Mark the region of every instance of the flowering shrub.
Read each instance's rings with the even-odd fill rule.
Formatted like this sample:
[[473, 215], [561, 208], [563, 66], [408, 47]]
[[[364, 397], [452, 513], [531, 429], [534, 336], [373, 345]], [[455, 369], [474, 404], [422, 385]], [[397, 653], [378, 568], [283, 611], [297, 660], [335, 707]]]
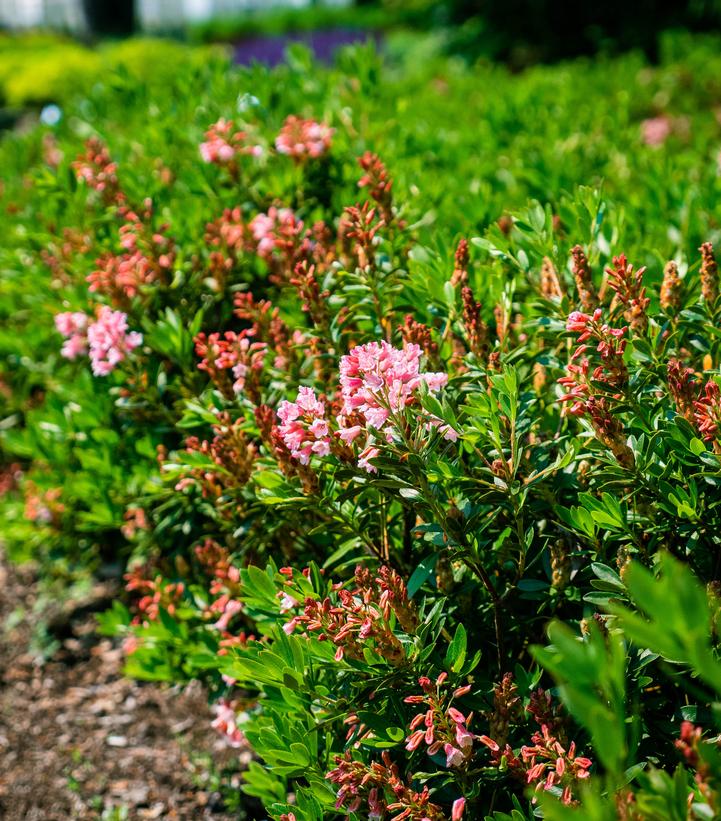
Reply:
[[[268, 111], [243, 96], [224, 111], [200, 109], [171, 130], [186, 135], [185, 165], [168, 166], [158, 134], [146, 177], [134, 172], [133, 153], [117, 159], [112, 139], [64, 142], [65, 158], [36, 172], [58, 200], [37, 248], [18, 235], [7, 259], [43, 267], [47, 288], [39, 295], [13, 291], [13, 300], [44, 315], [41, 341], [28, 353], [17, 339], [2, 338], [22, 367], [6, 375], [10, 407], [1, 442], [11, 456], [3, 483], [11, 523], [21, 503], [27, 522], [9, 532], [14, 542], [30, 531], [52, 573], [122, 568], [127, 596], [100, 619], [103, 630], [123, 637], [129, 675], [177, 682], [202, 678], [215, 705], [213, 727], [235, 746], [250, 745], [256, 755], [242, 787], [275, 819], [459, 819], [605, 818], [714, 817], [719, 803], [715, 705], [721, 691], [717, 660], [721, 457], [720, 310], [711, 197], [695, 210], [668, 192], [682, 216], [621, 184], [606, 199], [589, 187], [520, 205], [532, 184], [505, 215], [498, 199], [458, 216], [468, 204], [468, 187], [423, 193], [395, 138], [358, 137], [349, 108], [322, 105], [301, 66], [267, 80], [269, 101], [285, 79], [297, 111]], [[375, 64], [357, 57], [350, 75], [330, 72], [320, 85], [350, 104]], [[622, 134], [659, 176], [666, 160], [678, 176], [686, 171], [687, 156], [644, 147], [636, 120]], [[492, 173], [504, 177], [500, 150]]]

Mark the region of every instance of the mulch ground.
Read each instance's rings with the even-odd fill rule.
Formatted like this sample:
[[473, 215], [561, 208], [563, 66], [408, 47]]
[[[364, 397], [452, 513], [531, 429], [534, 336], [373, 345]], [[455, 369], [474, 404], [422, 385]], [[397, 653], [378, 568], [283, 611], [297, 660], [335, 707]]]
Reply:
[[71, 819], [211, 819], [225, 821], [239, 817], [226, 809], [211, 772], [233, 764], [239, 757], [210, 727], [212, 716], [200, 686], [181, 689], [127, 681], [121, 676], [122, 652], [111, 641], [94, 634], [94, 617], [79, 607], [57, 626], [60, 648], [45, 662], [29, 651], [32, 628], [32, 608], [37, 595], [33, 574], [6, 564], [0, 555], [0, 820], [5, 821], [67, 821]]

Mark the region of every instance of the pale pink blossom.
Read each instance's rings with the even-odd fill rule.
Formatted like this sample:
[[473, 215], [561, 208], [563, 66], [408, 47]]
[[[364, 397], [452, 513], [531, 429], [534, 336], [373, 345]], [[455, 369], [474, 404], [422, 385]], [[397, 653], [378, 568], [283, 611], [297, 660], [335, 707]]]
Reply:
[[238, 726], [238, 719], [237, 714], [231, 702], [223, 699], [213, 705], [213, 709], [217, 717], [211, 722], [211, 726], [223, 735], [231, 746], [236, 748], [243, 746], [246, 742], [244, 735]]
[[102, 306], [99, 311], [97, 320], [88, 327], [87, 334], [92, 371], [95, 376], [102, 376], [107, 375], [134, 349], [142, 343], [142, 335], [137, 332], [128, 332], [127, 315], [119, 311], [114, 311], [107, 306]]
[[279, 153], [293, 157], [297, 161], [302, 161], [308, 158], [318, 158], [329, 150], [334, 129], [323, 123], [319, 123], [311, 119], [304, 119], [291, 115], [286, 120], [275, 141], [276, 149]]
[[461, 821], [464, 813], [466, 800], [462, 797], [455, 800], [452, 806], [451, 821]]
[[668, 117], [664, 115], [645, 119], [641, 125], [641, 130], [642, 140], [646, 145], [653, 146], [659, 146], [663, 144], [670, 135], [672, 130], [672, 120]]
[[300, 386], [295, 402], [283, 401], [276, 412], [280, 421], [279, 432], [291, 455], [305, 465], [309, 463], [311, 455], [327, 456], [330, 452], [330, 434], [328, 424], [325, 418], [325, 404], [317, 398], [313, 389]]
[[[358, 346], [341, 359], [340, 368], [341, 397], [343, 401], [338, 436], [349, 444], [361, 433], [358, 425], [347, 427], [343, 425], [344, 417], [350, 419], [359, 414], [368, 426], [384, 433], [385, 440], [391, 442], [395, 429], [391, 417], [417, 402], [417, 392], [421, 384], [425, 384], [431, 393], [436, 393], [447, 384], [448, 375], [441, 372], [420, 372], [421, 347], [414, 343], [407, 343], [401, 350], [384, 341]], [[425, 414], [426, 431], [436, 428], [447, 440], [456, 441], [458, 433], [438, 418]], [[359, 466], [368, 471], [375, 470], [368, 460], [378, 456], [379, 451], [373, 439], [369, 438], [360, 456]]]
[[247, 132], [235, 130], [234, 122], [222, 118], [209, 128], [205, 135], [205, 141], [200, 144], [199, 148], [202, 159], [207, 163], [212, 163], [220, 165], [226, 165], [232, 162], [237, 155], [244, 155], [259, 156], [262, 152], [262, 146], [247, 143]]

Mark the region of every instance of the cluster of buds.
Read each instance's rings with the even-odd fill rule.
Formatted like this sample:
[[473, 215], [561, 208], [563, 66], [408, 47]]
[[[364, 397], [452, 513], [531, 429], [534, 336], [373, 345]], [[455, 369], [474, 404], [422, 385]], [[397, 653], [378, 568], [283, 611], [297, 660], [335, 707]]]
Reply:
[[206, 610], [206, 616], [214, 620], [213, 627], [221, 631], [223, 635], [219, 655], [226, 655], [228, 646], [245, 646], [249, 638], [244, 632], [237, 634], [228, 632], [228, 626], [233, 617], [244, 609], [240, 599], [242, 591], [240, 569], [232, 563], [228, 550], [211, 539], [206, 539], [204, 543], [194, 548], [195, 555], [205, 574], [212, 576], [209, 591], [214, 600]]
[[454, 270], [452, 274], [450, 282], [455, 287], [459, 285], [464, 286], [468, 284], [468, 270], [470, 262], [470, 258], [468, 242], [466, 239], [461, 239], [458, 244], [454, 256]]
[[121, 527], [121, 532], [124, 537], [129, 540], [133, 539], [135, 535], [138, 531], [144, 531], [149, 529], [149, 524], [145, 510], [141, 507], [134, 506], [127, 509], [124, 515], [124, 523]]
[[704, 755], [703, 747], [715, 748], [716, 756], [720, 745], [718, 737], [713, 741], [704, 741], [702, 728], [695, 726], [689, 721], [684, 721], [681, 725], [679, 738], [675, 742], [675, 747], [682, 755], [687, 765], [695, 771], [695, 780], [701, 793], [713, 809], [717, 809], [718, 794], [717, 796], [718, 783], [712, 784], [714, 777], [713, 767], [709, 762], [708, 757]]
[[16, 462], [0, 466], [0, 499], [18, 488], [21, 480], [23, 476], [23, 472], [21, 464]]
[[[578, 345], [571, 358], [571, 363], [581, 358], [581, 364], [568, 368], [570, 375], [558, 380], [561, 384], [572, 389], [562, 398], [563, 402], [574, 401], [569, 413], [580, 416], [585, 412], [584, 397], [590, 396], [594, 392], [589, 380], [602, 383], [610, 391], [614, 391], [614, 398], [620, 398], [618, 391], [623, 389], [628, 382], [628, 371], [623, 360], [623, 353], [626, 348], [626, 340], [623, 338], [627, 328], [611, 328], [601, 321], [601, 309], [597, 308], [592, 315], [586, 314], [576, 311], [569, 315], [565, 330], [578, 334]], [[590, 346], [584, 343], [592, 339], [596, 344], [596, 350], [601, 361], [590, 373], [590, 360], [584, 355]]]
[[296, 265], [293, 276], [290, 280], [290, 284], [296, 288], [301, 301], [302, 310], [308, 314], [316, 327], [321, 328], [327, 328], [329, 319], [327, 302], [330, 292], [326, 290], [322, 291], [316, 275], [316, 266], [309, 264], [306, 259]]
[[228, 277], [237, 266], [241, 255], [244, 251], [253, 247], [252, 236], [249, 228], [244, 221], [240, 206], [232, 209], [225, 209], [221, 217], [210, 223], [206, 226], [205, 243], [211, 249], [208, 262], [209, 272], [216, 290], [222, 291]]
[[572, 268], [580, 305], [583, 311], [588, 312], [594, 312], [598, 305], [598, 297], [594, 285], [589, 262], [584, 251], [580, 245], [576, 245], [571, 251], [572, 257]]
[[211, 470], [204, 466], [191, 468], [190, 474], [179, 481], [175, 490], [180, 490], [192, 484], [199, 483], [204, 498], [217, 498], [230, 490], [242, 488], [248, 483], [258, 456], [257, 447], [249, 441], [243, 429], [243, 418], [232, 422], [227, 413], [219, 413], [217, 422], [213, 424], [214, 438], [209, 441], [193, 436], [186, 439], [186, 449], [189, 454], [198, 453], [208, 458], [213, 464]]
[[694, 416], [696, 425], [703, 439], [708, 442], [713, 442], [715, 451], [721, 454], [721, 409], [721, 389], [716, 381], [708, 380], [704, 386], [698, 400], [694, 402]]
[[561, 538], [552, 543], [550, 547], [550, 561], [552, 574], [551, 585], [555, 590], [561, 591], [565, 589], [570, 581], [572, 569], [572, 562], [570, 553], [566, 541]]
[[392, 194], [392, 181], [384, 164], [376, 154], [366, 151], [358, 160], [359, 164], [364, 172], [357, 184], [359, 188], [368, 188], [370, 196], [378, 205], [385, 224], [390, 226], [394, 217], [392, 205], [393, 201]]
[[713, 306], [719, 295], [719, 273], [718, 268], [713, 251], [712, 243], [706, 242], [700, 248], [702, 259], [700, 271], [701, 287], [702, 295], [704, 300], [709, 306]]
[[238, 748], [247, 745], [245, 737], [238, 725], [238, 717], [235, 704], [227, 699], [221, 699], [213, 705], [213, 710], [215, 717], [210, 725], [223, 736], [231, 747]]
[[207, 163], [211, 163], [227, 167], [233, 174], [237, 174], [238, 167], [236, 158], [242, 155], [258, 156], [262, 154], [262, 147], [249, 142], [247, 133], [237, 129], [233, 122], [221, 118], [205, 132], [205, 141], [200, 144], [199, 148], [202, 159]]
[[99, 194], [103, 202], [107, 205], [121, 205], [125, 200], [125, 196], [121, 190], [117, 174], [117, 163], [113, 162], [107, 148], [99, 138], [93, 136], [85, 142], [85, 151], [71, 164], [78, 181], [82, 181]]
[[[401, 777], [398, 767], [392, 761], [388, 753], [383, 751], [381, 762], [374, 762], [368, 765], [353, 759], [349, 752], [335, 759], [336, 767], [325, 777], [338, 787], [336, 807], [350, 813], [357, 813], [362, 809], [362, 815], [372, 821], [382, 821], [392, 812], [394, 821], [446, 821], [446, 816], [441, 807], [430, 801], [430, 795], [427, 785], [420, 791], [413, 790]], [[461, 821], [465, 807], [465, 799], [459, 798], [452, 804], [451, 821]]]
[[291, 331], [281, 318], [278, 309], [268, 300], [255, 301], [252, 294], [248, 292], [242, 292], [235, 295], [235, 307], [234, 312], [237, 317], [252, 323], [251, 330], [252, 336], [260, 342], [264, 342], [273, 353], [273, 366], [279, 370], [286, 370], [290, 365], [294, 357], [294, 348], [302, 348], [307, 341], [300, 330]]
[[399, 326], [399, 331], [404, 343], [407, 345], [413, 344], [418, 346], [423, 352], [426, 358], [434, 362], [438, 360], [438, 345], [433, 339], [431, 329], [426, 325], [415, 320], [413, 316], [409, 314], [405, 316], [403, 325]]
[[521, 747], [521, 758], [527, 768], [526, 775], [526, 784], [535, 785], [535, 790], [550, 790], [558, 786], [562, 791], [562, 800], [564, 804], [570, 804], [574, 801], [572, 789], [581, 781], [587, 779], [590, 775], [591, 759], [576, 755], [576, 743], [572, 741], [567, 750], [544, 724], [532, 737], [532, 745]]
[[296, 217], [291, 209], [271, 206], [267, 212], [258, 214], [248, 224], [257, 255], [267, 263], [269, 270], [269, 279], [275, 284], [282, 285], [287, 284], [294, 275], [297, 265], [302, 262], [315, 263], [321, 265], [326, 265], [330, 252], [328, 248], [329, 236], [325, 224], [321, 222], [315, 224], [311, 230], [306, 229], [303, 221]]
[[223, 334], [215, 333], [208, 335], [201, 333], [194, 340], [197, 355], [201, 358], [198, 369], [207, 372], [214, 384], [227, 400], [233, 400], [238, 393], [243, 393], [255, 404], [260, 404], [261, 376], [265, 363], [267, 347], [265, 342], [254, 341], [251, 329], [238, 333], [228, 331]]
[[351, 255], [356, 266], [362, 270], [373, 269], [376, 263], [375, 248], [380, 239], [378, 235], [385, 222], [383, 218], [377, 214], [377, 209], [367, 202], [360, 206], [350, 206], [345, 208], [339, 229], [341, 240]]
[[[302, 613], [292, 617], [283, 628], [289, 635], [299, 626], [310, 633], [315, 633], [320, 640], [333, 642], [337, 647], [335, 657], [338, 662], [345, 657], [361, 660], [365, 659], [364, 650], [369, 647], [395, 665], [403, 663], [406, 657], [403, 646], [393, 631], [394, 619], [405, 631], [412, 632], [417, 626], [417, 616], [407, 596], [406, 588], [400, 577], [388, 568], [381, 568], [376, 576], [360, 566], [356, 568], [353, 587], [349, 589], [339, 584], [333, 586], [334, 596], [321, 600], [305, 597]], [[291, 573], [283, 593], [284, 611], [290, 604], [300, 606], [298, 599], [304, 597], [293, 586]]]
[[510, 725], [520, 723], [523, 718], [523, 710], [521, 700], [512, 673], [506, 673], [500, 682], [494, 686], [494, 708], [489, 720], [489, 731], [490, 735], [500, 747], [505, 747], [508, 738]]
[[480, 359], [487, 355], [488, 345], [488, 328], [481, 315], [482, 305], [475, 300], [475, 296], [470, 286], [464, 285], [461, 290], [463, 306], [462, 317], [466, 340], [470, 352]]
[[[568, 391], [558, 401], [572, 403], [568, 410], [570, 414], [589, 418], [600, 441], [610, 449], [621, 465], [631, 467], [634, 463], [633, 453], [625, 442], [622, 425], [613, 412], [612, 400], [619, 400], [628, 382], [628, 371], [623, 360], [626, 328], [613, 329], [601, 321], [602, 309], [596, 309], [592, 315], [576, 312], [569, 314], [566, 330], [579, 334], [577, 347], [566, 370], [568, 374], [557, 381]], [[593, 339], [600, 362], [592, 369], [590, 359], [585, 355], [590, 346], [584, 343]]]
[[424, 694], [408, 696], [404, 699], [405, 703], [417, 705], [423, 704], [427, 709], [417, 714], [410, 723], [411, 734], [406, 738], [406, 750], [414, 751], [422, 744], [426, 744], [428, 756], [434, 756], [442, 751], [446, 757], [446, 766], [450, 768], [462, 768], [467, 766], [473, 754], [473, 745], [475, 737], [467, 728], [472, 719], [472, 713], [467, 716], [453, 706], [453, 700], [470, 692], [470, 686], [456, 688], [450, 696], [442, 690], [448, 675], [443, 671], [434, 682], [424, 676], [418, 679]]
[[60, 526], [63, 514], [66, 506], [60, 501], [62, 496], [62, 488], [51, 488], [43, 492], [39, 491], [37, 487], [33, 482], [28, 480], [23, 484], [24, 500], [24, 518], [37, 524], [48, 525], [56, 528]]
[[58, 241], [51, 241], [40, 252], [41, 259], [49, 268], [54, 278], [65, 284], [74, 281], [74, 276], [77, 254], [85, 255], [92, 249], [92, 241], [90, 236], [81, 230], [67, 227], [62, 229], [62, 239], [58, 238]]
[[681, 305], [681, 301], [682, 281], [679, 275], [677, 264], [672, 260], [665, 265], [660, 293], [660, 303], [662, 308], [667, 311], [674, 313], [678, 311]]
[[129, 332], [126, 313], [114, 311], [107, 306], [100, 306], [96, 320], [91, 323], [88, 317], [80, 312], [67, 312], [56, 315], [55, 322], [56, 328], [66, 339], [61, 351], [62, 356], [71, 359], [89, 352], [92, 371], [95, 376], [106, 376], [137, 347], [142, 343], [142, 335], [137, 332]]
[[684, 366], [680, 360], [672, 358], [667, 362], [667, 379], [670, 393], [675, 403], [677, 412], [687, 420], [690, 424], [695, 425], [696, 421], [695, 414], [695, 403], [698, 398], [698, 385], [693, 368]]
[[610, 276], [609, 283], [611, 288], [615, 291], [617, 300], [623, 305], [623, 315], [633, 333], [639, 335], [644, 335], [648, 327], [648, 317], [646, 313], [650, 300], [646, 295], [646, 289], [643, 284], [643, 278], [646, 268], [642, 267], [635, 271], [632, 265], [627, 262], [626, 255], [622, 254], [613, 258], [613, 268], [607, 268], [606, 273]]
[[552, 261], [549, 257], [544, 257], [541, 265], [540, 282], [541, 295], [546, 299], [550, 301], [556, 302], [561, 300], [563, 296], [563, 290], [558, 273]]
[[156, 229], [150, 227], [150, 205], [141, 219], [133, 210], [121, 209], [125, 222], [119, 229], [120, 243], [125, 251], [119, 255], [107, 254], [96, 261], [97, 268], [87, 278], [90, 292], [97, 292], [109, 296], [115, 304], [122, 304], [138, 295], [144, 287], [151, 284], [167, 282], [175, 259], [174, 241], [167, 236], [168, 225], [164, 224]]
[[182, 582], [174, 583], [167, 582], [159, 575], [149, 579], [146, 575], [147, 569], [142, 566], [137, 566], [125, 575], [126, 585], [126, 591], [138, 593], [140, 597], [135, 603], [136, 614], [133, 619], [133, 624], [145, 624], [158, 620], [161, 608], [170, 615], [174, 614], [183, 597], [185, 587]]
[[562, 802], [567, 805], [574, 803], [573, 789], [581, 782], [590, 776], [591, 759], [577, 755], [575, 742], [565, 745], [548, 725], [542, 724], [540, 730], [531, 735], [531, 745], [522, 745], [519, 755], [507, 743], [503, 746], [488, 736], [479, 736], [479, 740], [490, 750], [492, 765], [506, 770], [514, 777], [537, 790], [560, 789]]
[[334, 129], [324, 123], [319, 123], [311, 119], [305, 119], [292, 115], [287, 117], [275, 141], [275, 146], [278, 153], [292, 157], [297, 163], [301, 163], [311, 158], [318, 158], [327, 153], [330, 148]]

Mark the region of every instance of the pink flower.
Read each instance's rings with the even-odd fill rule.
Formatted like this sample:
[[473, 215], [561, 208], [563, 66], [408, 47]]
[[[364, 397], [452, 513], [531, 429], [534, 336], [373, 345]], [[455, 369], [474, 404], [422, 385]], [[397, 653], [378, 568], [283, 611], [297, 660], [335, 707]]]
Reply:
[[88, 327], [87, 336], [92, 370], [94, 375], [99, 376], [107, 375], [134, 349], [143, 343], [141, 333], [127, 331], [127, 317], [125, 313], [111, 310], [108, 306], [102, 306], [99, 311], [97, 320]]
[[212, 706], [217, 717], [211, 723], [212, 727], [222, 733], [231, 747], [242, 747], [245, 743], [245, 736], [237, 725], [237, 715], [232, 703], [224, 699], [222, 699]]
[[[370, 427], [384, 432], [388, 442], [392, 439], [394, 427], [389, 421], [392, 415], [401, 412], [417, 401], [416, 392], [421, 384], [425, 383], [429, 391], [436, 392], [446, 385], [448, 378], [447, 374], [434, 372], [422, 373], [420, 369], [421, 347], [414, 343], [407, 344], [400, 350], [384, 341], [358, 346], [341, 359], [340, 368], [341, 397], [343, 401], [339, 435], [344, 441], [351, 443], [360, 433], [359, 426], [344, 427], [343, 421], [360, 415]], [[370, 435], [359, 459], [359, 466], [369, 471], [375, 470], [368, 460], [380, 455], [374, 439]], [[456, 440], [458, 434], [439, 419], [426, 416], [427, 430], [436, 426], [446, 439]]]
[[311, 119], [304, 119], [291, 115], [286, 120], [275, 141], [276, 149], [279, 153], [293, 157], [297, 163], [308, 158], [316, 158], [321, 156], [329, 150], [334, 129], [323, 123], [319, 123]]
[[86, 314], [82, 312], [64, 312], [56, 315], [54, 319], [56, 328], [63, 336], [68, 337], [76, 333], [81, 333], [85, 331], [88, 323], [88, 318]]
[[451, 821], [461, 821], [464, 813], [466, 800], [462, 797], [455, 800], [452, 807]]
[[279, 431], [283, 441], [290, 451], [292, 456], [305, 465], [309, 463], [311, 455], [327, 456], [330, 452], [330, 436], [328, 424], [325, 418], [325, 404], [317, 398], [312, 388], [300, 387], [295, 402], [283, 401], [277, 411], [280, 422]]
[[446, 767], [460, 767], [465, 761], [465, 757], [462, 751], [449, 743], [444, 744], [444, 751], [446, 755]]
[[670, 118], [666, 116], [659, 116], [644, 120], [641, 125], [641, 132], [642, 140], [646, 145], [653, 146], [659, 146], [663, 144], [670, 135], [672, 130], [672, 122]]
[[276, 249], [282, 250], [287, 243], [294, 243], [302, 233], [304, 224], [302, 220], [297, 219], [292, 210], [288, 208], [278, 208], [271, 206], [266, 213], [257, 214], [250, 222], [249, 227], [252, 235], [257, 244], [257, 252], [260, 257], [267, 260], [271, 258]]
[[262, 152], [261, 146], [247, 144], [247, 134], [242, 131], [236, 131], [233, 122], [222, 118], [209, 128], [205, 135], [206, 139], [199, 147], [202, 159], [207, 163], [212, 163], [220, 165], [226, 165], [232, 162], [236, 156], [241, 154], [259, 156]]

